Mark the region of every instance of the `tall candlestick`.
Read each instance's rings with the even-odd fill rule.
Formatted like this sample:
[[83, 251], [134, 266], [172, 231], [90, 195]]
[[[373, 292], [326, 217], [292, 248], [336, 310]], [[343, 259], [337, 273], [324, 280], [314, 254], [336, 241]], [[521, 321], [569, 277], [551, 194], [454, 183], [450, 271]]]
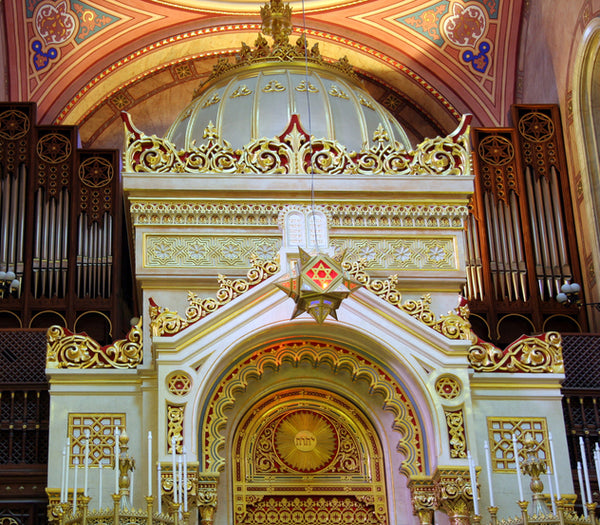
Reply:
[[171, 442], [172, 446], [172, 467], [173, 489], [173, 496], [175, 503], [179, 503], [178, 496], [179, 493], [177, 487], [177, 473], [176, 450], [176, 439], [173, 435]]
[[78, 480], [78, 476], [79, 458], [75, 457], [77, 458], [74, 458], [74, 477], [73, 500], [73, 515], [75, 515], [77, 511], [77, 500]]
[[147, 467], [148, 471], [148, 497], [152, 497], [152, 435], [151, 431], [148, 431], [148, 463]]
[[160, 462], [157, 466], [157, 482], [158, 488], [157, 486], [158, 500], [158, 514], [160, 515], [162, 512], [162, 488], [161, 467]]
[[582, 467], [581, 462], [577, 462], [577, 468], [578, 478], [580, 489], [582, 503], [584, 514], [586, 518], [588, 517], [588, 513], [586, 504], [587, 504], [584, 485], [583, 483], [582, 476]]
[[477, 485], [477, 481], [475, 465], [474, 461], [471, 455], [470, 451], [467, 451], [467, 456], [470, 475], [470, 480], [472, 491], [473, 503], [474, 513], [477, 517], [479, 514], [479, 507]]
[[554, 499], [553, 493], [552, 480], [552, 475], [549, 471], [547, 474], [548, 479], [548, 483], [550, 498], [552, 506], [552, 509], [553, 515], [557, 515], [556, 503]]
[[187, 473], [187, 455], [185, 445], [183, 448], [183, 504], [184, 512], [188, 512], [188, 505], [187, 488], [188, 484]]
[[580, 448], [582, 459], [584, 477], [586, 492], [586, 496], [587, 502], [591, 503], [592, 501], [591, 490], [587, 460], [584, 441], [580, 435], [579, 440]]
[[98, 491], [98, 510], [102, 509], [102, 493], [103, 489], [102, 485], [103, 465], [102, 461], [100, 459], [99, 466], [99, 470]]
[[524, 501], [522, 484], [519, 458], [517, 446], [517, 439], [514, 433], [512, 436], [514, 456], [516, 467], [519, 495], [519, 501]]
[[65, 504], [66, 500], [66, 488], [65, 482], [66, 484], [67, 458], [67, 447], [64, 447], [62, 454], [62, 468], [61, 485], [60, 502]]
[[84, 470], [84, 496], [88, 497], [88, 476], [90, 453], [89, 444], [90, 436], [90, 432], [88, 428], [85, 431], [86, 440], [85, 447], [84, 459], [85, 463]]
[[115, 456], [114, 460], [115, 480], [115, 494], [119, 494], [119, 462], [120, 448], [119, 441], [120, 431], [117, 426], [115, 429], [115, 437], [114, 454]]
[[558, 467], [555, 458], [554, 448], [553, 443], [552, 434], [550, 431], [548, 435], [549, 439], [550, 451], [551, 453], [552, 467], [554, 475], [556, 495], [556, 499], [559, 500], [561, 499], [561, 495], [559, 486], [558, 477]]
[[486, 458], [487, 473], [489, 493], [490, 504], [491, 508], [495, 506], [494, 501], [494, 496], [492, 482], [492, 478], [491, 455], [488, 442], [487, 439], [484, 443], [484, 447]]

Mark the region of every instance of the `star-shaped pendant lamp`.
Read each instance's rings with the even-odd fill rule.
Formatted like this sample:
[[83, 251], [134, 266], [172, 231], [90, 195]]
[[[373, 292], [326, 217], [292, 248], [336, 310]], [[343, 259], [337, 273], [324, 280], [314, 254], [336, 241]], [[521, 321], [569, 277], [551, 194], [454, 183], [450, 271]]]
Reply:
[[297, 304], [292, 316], [292, 319], [304, 312], [308, 313], [321, 325], [329, 314], [337, 321], [337, 311], [342, 301], [362, 285], [348, 277], [341, 264], [343, 255], [338, 259], [330, 257], [322, 253], [311, 255], [299, 248], [300, 258], [300, 272], [294, 276], [289, 274], [274, 284], [290, 296]]

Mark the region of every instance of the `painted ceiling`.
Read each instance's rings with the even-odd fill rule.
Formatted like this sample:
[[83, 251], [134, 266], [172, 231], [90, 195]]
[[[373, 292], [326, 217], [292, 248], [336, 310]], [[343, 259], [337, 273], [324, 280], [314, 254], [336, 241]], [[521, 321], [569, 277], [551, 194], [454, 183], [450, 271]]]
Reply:
[[[219, 56], [234, 56], [243, 42], [252, 45], [260, 29], [260, 2], [244, 1], [180, 0], [5, 0], [3, 4], [8, 55], [9, 99], [37, 101], [39, 122], [78, 125], [84, 147], [120, 147], [122, 139], [121, 110], [128, 110], [143, 131], [162, 135], [190, 100], [194, 91], [207, 78]], [[514, 101], [517, 46], [523, 0], [347, 0], [308, 0], [292, 2], [294, 38], [306, 31], [310, 43], [318, 42], [323, 57], [334, 61], [346, 55], [363, 80], [367, 89], [402, 122], [414, 141], [452, 131], [463, 113], [473, 113], [476, 126], [505, 126], [510, 104]]]

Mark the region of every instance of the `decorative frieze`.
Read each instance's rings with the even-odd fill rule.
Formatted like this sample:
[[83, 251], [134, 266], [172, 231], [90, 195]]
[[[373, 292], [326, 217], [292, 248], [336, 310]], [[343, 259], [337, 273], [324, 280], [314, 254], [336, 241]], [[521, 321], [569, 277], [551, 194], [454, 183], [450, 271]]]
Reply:
[[330, 242], [339, 253], [345, 251], [347, 259], [355, 260], [362, 259], [370, 269], [387, 269], [391, 271], [420, 270], [458, 270], [458, 258], [455, 237], [445, 237], [397, 237], [385, 239], [373, 238], [361, 239], [347, 238], [332, 238]]
[[253, 255], [262, 260], [274, 260], [281, 246], [281, 239], [272, 237], [248, 237], [173, 235], [161, 235], [149, 234], [144, 236], [144, 267], [151, 268], [192, 268], [196, 267], [225, 269], [230, 268], [248, 268], [248, 262]]

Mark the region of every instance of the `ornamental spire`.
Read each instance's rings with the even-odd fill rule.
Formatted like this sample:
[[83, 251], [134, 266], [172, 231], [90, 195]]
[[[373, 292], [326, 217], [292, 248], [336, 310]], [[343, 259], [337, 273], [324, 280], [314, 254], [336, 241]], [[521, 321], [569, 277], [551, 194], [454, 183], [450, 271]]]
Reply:
[[275, 46], [285, 45], [289, 43], [289, 36], [292, 32], [291, 15], [292, 10], [290, 4], [284, 5], [282, 0], [270, 0], [270, 3], [266, 3], [261, 9], [262, 27], [262, 33], [272, 37]]

